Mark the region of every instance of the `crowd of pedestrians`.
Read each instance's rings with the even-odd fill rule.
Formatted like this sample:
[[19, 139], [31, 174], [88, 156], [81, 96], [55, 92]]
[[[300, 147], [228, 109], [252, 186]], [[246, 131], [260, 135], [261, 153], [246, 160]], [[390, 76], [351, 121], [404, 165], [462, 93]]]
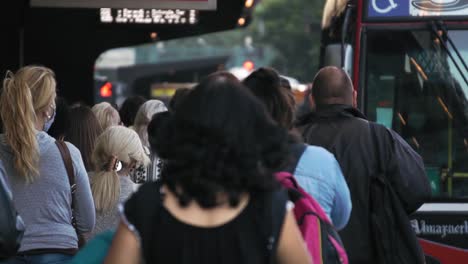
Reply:
[[[0, 139], [0, 204], [9, 199], [16, 227], [8, 230], [16, 232], [19, 246], [13, 254], [0, 253], [0, 263], [58, 263], [310, 263], [320, 261], [326, 263], [424, 263], [424, 257], [412, 231], [407, 216], [416, 210], [431, 194], [421, 158], [396, 132], [368, 120], [356, 107], [356, 93], [346, 72], [336, 67], [325, 67], [315, 76], [310, 97], [310, 110], [297, 117], [297, 106], [288, 81], [272, 68], [260, 68], [242, 81], [227, 72], [212, 73], [193, 88], [179, 89], [168, 106], [158, 100], [147, 100], [141, 96], [129, 97], [118, 110], [106, 101], [90, 107], [82, 104], [68, 105], [63, 98], [57, 98], [55, 77], [52, 70], [42, 66], [26, 66], [14, 73], [9, 72], [4, 80], [0, 98], [0, 115], [3, 130]], [[312, 217], [324, 226], [317, 230], [306, 217]], [[293, 177], [294, 187], [281, 181], [285, 177]]]

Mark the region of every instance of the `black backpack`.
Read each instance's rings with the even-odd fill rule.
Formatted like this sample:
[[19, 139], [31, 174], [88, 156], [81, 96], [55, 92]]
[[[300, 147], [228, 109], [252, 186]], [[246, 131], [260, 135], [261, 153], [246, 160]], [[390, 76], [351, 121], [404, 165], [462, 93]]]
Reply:
[[0, 261], [5, 260], [16, 255], [18, 249], [19, 249], [24, 230], [24, 226], [22, 221], [18, 215], [14, 207], [10, 196], [8, 192], [7, 186], [5, 186], [4, 182], [0, 179], [0, 245]]
[[370, 198], [370, 224], [374, 247], [375, 256], [380, 264], [391, 264], [395, 263], [404, 264], [420, 264], [425, 263], [423, 250], [419, 244], [415, 233], [410, 223], [410, 220], [402, 205], [400, 200], [387, 178], [388, 177], [382, 157], [384, 157], [383, 148], [380, 147], [380, 143], [377, 139], [377, 131], [379, 128], [377, 124], [369, 122], [371, 134], [377, 157], [378, 173], [371, 178], [369, 200]]

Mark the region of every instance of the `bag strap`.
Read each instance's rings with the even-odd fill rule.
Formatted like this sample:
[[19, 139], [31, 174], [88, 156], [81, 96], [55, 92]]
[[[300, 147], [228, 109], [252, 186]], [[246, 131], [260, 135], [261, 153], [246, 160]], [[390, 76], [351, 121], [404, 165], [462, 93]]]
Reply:
[[[377, 133], [378, 125], [373, 122], [369, 122], [370, 130], [374, 146], [377, 163], [377, 173], [373, 176], [374, 184], [381, 186], [378, 188], [385, 188], [387, 190], [382, 192], [382, 189], [379, 189], [379, 192], [386, 193], [393, 199], [394, 192], [392, 187], [389, 183], [387, 179], [386, 172], [386, 167], [383, 161], [383, 152], [381, 152], [380, 141], [378, 140]], [[395, 260], [396, 253], [395, 244], [396, 242], [393, 236], [383, 239], [381, 247], [377, 247], [377, 244], [375, 244], [375, 252], [379, 258], [387, 263], [395, 263], [396, 259]], [[373, 189], [376, 193], [375, 187], [371, 186], [371, 193]], [[390, 200], [389, 203], [395, 203], [395, 201]], [[386, 206], [381, 204], [375, 206]], [[389, 250], [390, 254], [385, 252]], [[372, 209], [372, 201], [370, 205]], [[390, 204], [389, 206], [396, 206]], [[373, 195], [371, 194], [371, 200]]]
[[383, 174], [384, 172], [384, 171], [381, 160], [382, 160], [380, 156], [381, 152], [380, 151], [380, 146], [379, 141], [377, 137], [377, 124], [373, 123], [374, 122], [369, 122], [370, 131], [372, 139], [373, 145], [374, 145], [375, 153], [377, 160], [377, 165], [378, 175]]
[[278, 245], [280, 237], [281, 228], [284, 220], [286, 216], [286, 207], [284, 202], [287, 201], [287, 195], [285, 189], [280, 191], [275, 191], [271, 193], [267, 196], [265, 196], [265, 206], [259, 203], [257, 204], [259, 211], [265, 210], [261, 217], [256, 218], [257, 220], [265, 240], [266, 246], [265, 245], [266, 252], [265, 250], [266, 263], [271, 264], [276, 264], [276, 254], [278, 249]]
[[293, 175], [301, 157], [305, 151], [307, 147], [307, 145], [303, 143], [295, 143], [290, 145], [290, 161], [287, 167], [283, 170], [282, 171], [288, 172]]
[[[377, 167], [379, 174], [378, 172], [379, 176], [380, 174], [384, 177], [383, 181], [387, 182], [386, 174], [387, 172], [387, 161], [384, 161], [386, 150], [382, 147], [381, 140], [379, 140], [377, 136], [377, 132], [380, 128], [379, 129], [380, 125], [378, 124], [373, 122], [369, 122], [370, 130], [373, 141], [373, 143], [375, 146], [375, 150], [377, 157]], [[390, 153], [390, 158], [392, 154], [393, 153]]]
[[66, 169], [69, 182], [71, 191], [72, 198], [71, 202], [72, 218], [72, 224], [75, 229], [76, 229], [75, 208], [75, 202], [74, 204], [75, 199], [76, 187], [74, 170], [70, 152], [65, 142], [60, 140], [56, 140], [55, 142], [59, 150]]

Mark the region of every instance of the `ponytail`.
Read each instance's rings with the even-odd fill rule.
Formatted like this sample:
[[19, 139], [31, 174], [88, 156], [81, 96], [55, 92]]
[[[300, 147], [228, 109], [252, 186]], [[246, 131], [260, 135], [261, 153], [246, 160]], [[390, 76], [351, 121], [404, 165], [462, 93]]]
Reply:
[[99, 212], [111, 210], [117, 205], [120, 195], [120, 179], [117, 172], [123, 170], [121, 173], [129, 171], [131, 165], [137, 163], [147, 166], [150, 162], [144, 151], [142, 144], [136, 132], [128, 128], [121, 126], [113, 126], [104, 131], [96, 140], [96, 144], [92, 156], [95, 172], [91, 179], [91, 188], [95, 204], [95, 208]]
[[111, 171], [99, 171], [92, 177], [91, 182], [91, 188], [96, 210], [98, 212], [111, 210], [118, 202], [120, 194], [120, 180], [116, 170]]
[[14, 166], [19, 176], [27, 182], [33, 182], [38, 175], [38, 148], [35, 136], [35, 113], [33, 108], [32, 97], [30, 90], [27, 84], [21, 80], [16, 80], [12, 73], [8, 72], [3, 84], [3, 88], [0, 100], [0, 111], [7, 143], [10, 147], [13, 153], [14, 159]]
[[34, 181], [39, 175], [39, 151], [36, 136], [36, 114], [48, 108], [55, 98], [55, 81], [53, 72], [48, 68], [36, 66], [28, 66], [19, 70], [15, 75], [9, 71], [4, 79], [2, 93], [0, 97], [0, 114], [7, 143], [12, 150], [14, 161], [14, 167], [19, 177], [30, 183]]

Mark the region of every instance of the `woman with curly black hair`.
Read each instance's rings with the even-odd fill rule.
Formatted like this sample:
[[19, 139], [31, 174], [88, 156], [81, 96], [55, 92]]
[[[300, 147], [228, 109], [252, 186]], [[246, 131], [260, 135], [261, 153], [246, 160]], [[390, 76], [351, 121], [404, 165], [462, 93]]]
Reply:
[[275, 125], [262, 106], [242, 85], [235, 77], [227, 73], [216, 73], [205, 79], [190, 92], [174, 114], [166, 115], [164, 125], [149, 133], [151, 146], [166, 163], [159, 182], [146, 184], [131, 198], [127, 201], [122, 209], [122, 221], [118, 229], [105, 263], [138, 263], [142, 259], [147, 263], [256, 263], [310, 263], [310, 259], [287, 201], [287, 194], [280, 189], [274, 178], [273, 172], [282, 165], [287, 154], [287, 132]]

